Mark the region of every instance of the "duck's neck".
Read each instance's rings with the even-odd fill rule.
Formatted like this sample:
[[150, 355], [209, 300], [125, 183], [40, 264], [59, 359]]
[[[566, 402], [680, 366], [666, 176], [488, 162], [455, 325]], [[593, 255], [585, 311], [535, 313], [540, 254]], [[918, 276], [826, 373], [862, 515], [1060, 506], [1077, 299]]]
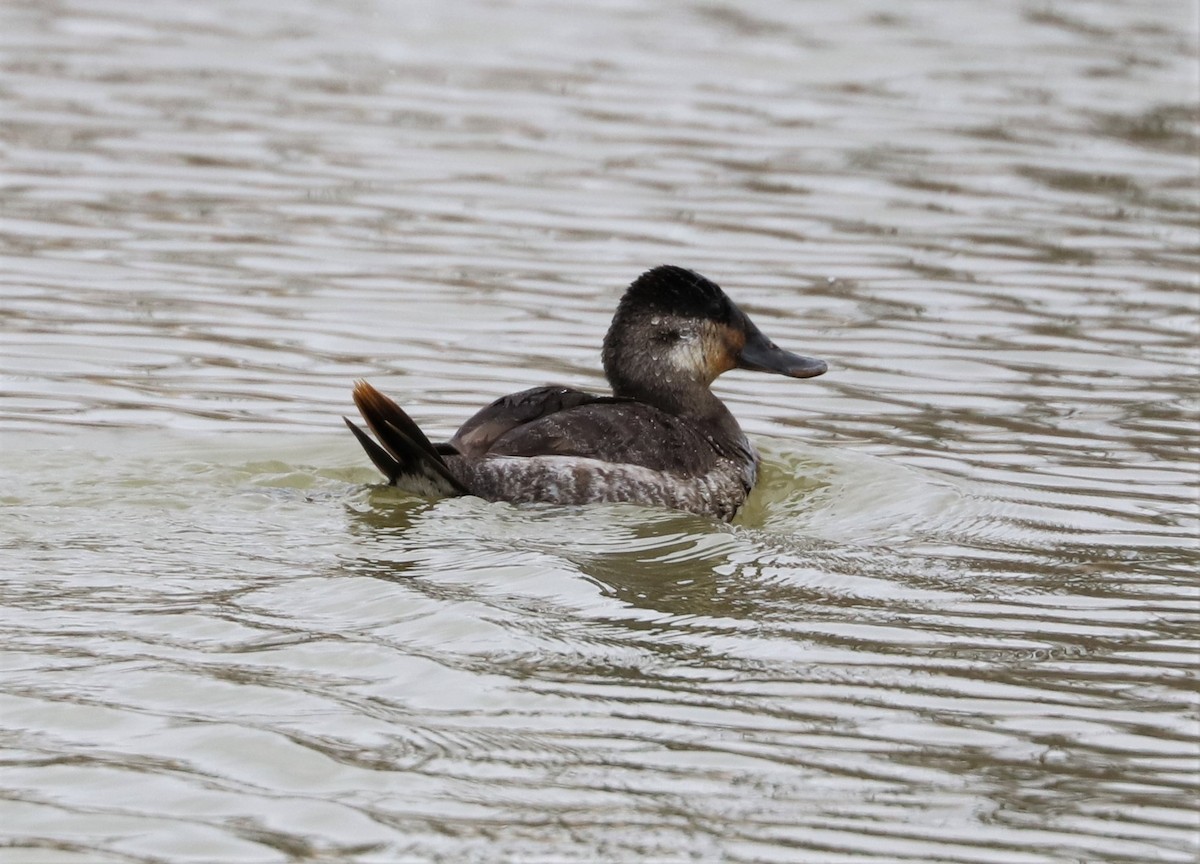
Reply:
[[613, 385], [614, 395], [629, 398], [652, 405], [675, 416], [695, 421], [710, 421], [732, 416], [724, 404], [712, 392], [709, 388], [697, 383], [679, 387], [679, 382], [673, 382], [671, 387], [655, 386], [656, 382], [614, 381]]
[[675, 381], [671, 387], [656, 387], [653, 382], [636, 382], [618, 379], [610, 381], [615, 396], [634, 399], [662, 410], [694, 425], [713, 443], [714, 447], [730, 456], [734, 456], [745, 448], [745, 438], [739, 424], [724, 403], [706, 386], [698, 382], [681, 388]]
[[620, 308], [604, 341], [603, 354], [604, 371], [615, 396], [633, 399], [652, 406], [695, 425], [721, 452], [734, 451], [745, 446], [745, 438], [732, 414], [709, 388], [716, 375], [709, 376], [709, 368], [702, 351], [693, 344], [662, 343], [661, 334], [653, 329], [659, 319], [645, 319], [635, 316], [627, 321]]

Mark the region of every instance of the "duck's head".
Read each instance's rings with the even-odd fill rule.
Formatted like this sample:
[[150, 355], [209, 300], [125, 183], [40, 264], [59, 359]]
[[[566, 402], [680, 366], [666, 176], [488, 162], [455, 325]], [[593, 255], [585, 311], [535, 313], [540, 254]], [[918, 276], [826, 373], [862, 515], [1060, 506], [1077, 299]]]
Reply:
[[677, 410], [688, 406], [668, 404], [678, 399], [684, 402], [698, 390], [706, 391], [717, 377], [728, 370], [739, 368], [805, 378], [821, 375], [828, 369], [824, 361], [784, 351], [769, 340], [715, 283], [690, 270], [674, 266], [660, 266], [644, 273], [630, 285], [622, 298], [603, 344], [604, 371], [616, 395], [637, 398]]

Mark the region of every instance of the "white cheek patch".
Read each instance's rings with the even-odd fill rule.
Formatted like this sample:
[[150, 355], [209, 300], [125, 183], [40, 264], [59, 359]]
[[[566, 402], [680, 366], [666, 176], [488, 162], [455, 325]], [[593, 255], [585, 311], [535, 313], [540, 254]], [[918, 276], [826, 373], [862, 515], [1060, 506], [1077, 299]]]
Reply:
[[690, 378], [695, 377], [699, 372], [702, 376], [707, 370], [707, 363], [702, 340], [694, 337], [690, 340], [681, 340], [673, 346], [668, 355], [668, 361], [675, 370], [685, 374]]
[[682, 319], [669, 319], [679, 337], [670, 347], [666, 353], [665, 360], [672, 370], [689, 380], [711, 381], [709, 372], [710, 362], [709, 352], [713, 342], [711, 329], [706, 323]]
[[667, 356], [667, 361], [672, 369], [684, 374], [691, 380], [699, 380], [710, 385], [713, 380], [731, 365], [726, 358], [727, 351], [718, 329], [708, 324], [702, 324], [698, 326], [683, 326], [680, 331], [682, 338], [673, 345]]

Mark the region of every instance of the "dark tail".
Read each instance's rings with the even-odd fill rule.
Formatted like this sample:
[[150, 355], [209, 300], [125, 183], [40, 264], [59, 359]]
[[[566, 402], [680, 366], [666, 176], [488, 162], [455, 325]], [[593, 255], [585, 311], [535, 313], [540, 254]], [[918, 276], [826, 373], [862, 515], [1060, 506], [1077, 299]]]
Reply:
[[358, 381], [353, 392], [353, 399], [367, 425], [378, 439], [378, 443], [347, 418], [343, 418], [372, 461], [387, 478], [389, 483], [407, 491], [428, 497], [440, 497], [466, 494], [468, 490], [451, 474], [437, 447], [432, 444], [412, 419], [392, 400], [364, 381]]

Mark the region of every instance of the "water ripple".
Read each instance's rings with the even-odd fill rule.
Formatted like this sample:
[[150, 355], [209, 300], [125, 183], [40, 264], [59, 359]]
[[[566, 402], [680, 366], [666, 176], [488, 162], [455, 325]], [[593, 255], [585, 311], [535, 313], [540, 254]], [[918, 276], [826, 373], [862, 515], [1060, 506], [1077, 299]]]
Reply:
[[[0, 859], [145, 862], [217, 860], [446, 861], [1193, 861], [1200, 829], [1196, 822], [1197, 366], [1194, 10], [1181, 2], [1042, 8], [973, 3], [969, 15], [921, 2], [885, 12], [868, 4], [589, 6], [302, 4], [10, 2], [0, 34], [5, 177], [0, 182], [0, 509], [0, 642]], [[735, 525], [627, 506], [522, 508], [467, 499], [427, 502], [384, 488], [340, 425], [351, 380], [367, 376], [398, 396], [436, 437], [496, 395], [552, 381], [600, 389], [599, 344], [620, 288], [648, 265], [682, 263], [718, 279], [779, 344], [830, 359], [830, 375], [807, 383], [732, 372], [716, 387], [765, 455], [760, 485]]]

